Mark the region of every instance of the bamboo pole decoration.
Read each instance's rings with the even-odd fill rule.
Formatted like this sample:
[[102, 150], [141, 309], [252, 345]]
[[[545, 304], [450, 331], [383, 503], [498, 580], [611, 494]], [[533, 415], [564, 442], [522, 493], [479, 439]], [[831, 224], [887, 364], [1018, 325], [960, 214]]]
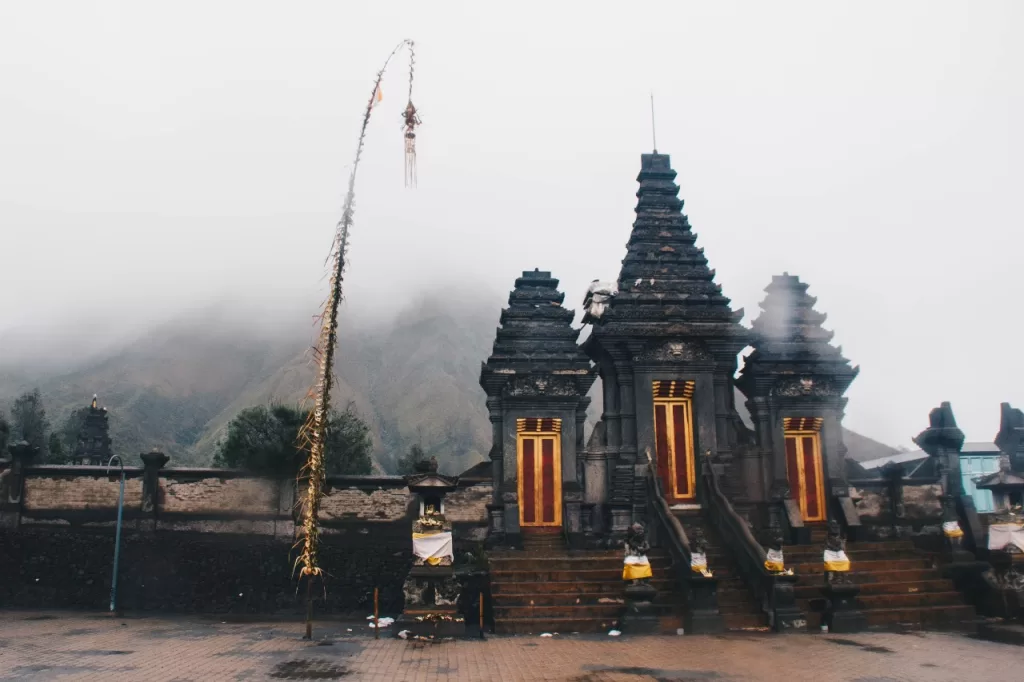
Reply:
[[317, 367], [317, 379], [307, 395], [307, 401], [312, 402], [312, 408], [298, 435], [298, 448], [307, 453], [305, 463], [299, 473], [299, 485], [305, 478], [306, 494], [299, 501], [302, 522], [295, 547], [301, 547], [295, 566], [299, 571], [300, 579], [307, 580], [307, 605], [306, 638], [312, 639], [312, 582], [323, 577], [323, 570], [319, 563], [319, 514], [325, 479], [324, 454], [334, 380], [338, 326], [338, 313], [343, 294], [342, 288], [350, 230], [353, 222], [355, 181], [364, 146], [368, 124], [375, 104], [382, 99], [380, 87], [384, 74], [392, 58], [404, 47], [410, 51], [410, 98], [407, 111], [411, 108], [412, 68], [414, 61], [414, 42], [407, 39], [402, 41], [394, 48], [377, 74], [371, 94], [364, 113], [353, 164], [350, 173], [341, 216], [336, 226], [334, 240], [327, 260], [330, 264], [329, 290], [321, 313], [316, 317], [321, 326], [317, 342], [311, 351]]

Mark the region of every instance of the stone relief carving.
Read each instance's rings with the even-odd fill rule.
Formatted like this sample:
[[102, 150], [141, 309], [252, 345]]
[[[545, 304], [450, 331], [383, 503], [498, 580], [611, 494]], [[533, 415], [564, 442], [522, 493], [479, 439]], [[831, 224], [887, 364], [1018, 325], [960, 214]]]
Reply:
[[511, 397], [541, 397], [545, 396], [552, 397], [571, 397], [579, 394], [575, 382], [570, 379], [562, 377], [534, 376], [524, 376], [511, 381], [504, 387], [504, 395]]
[[674, 362], [713, 361], [713, 356], [703, 345], [693, 342], [671, 341], [647, 350], [633, 357], [634, 362], [654, 361], [659, 362]]
[[821, 397], [836, 396], [840, 395], [831, 380], [806, 377], [800, 378], [789, 378], [779, 380], [772, 389], [771, 395], [786, 397], [802, 397], [806, 396]]

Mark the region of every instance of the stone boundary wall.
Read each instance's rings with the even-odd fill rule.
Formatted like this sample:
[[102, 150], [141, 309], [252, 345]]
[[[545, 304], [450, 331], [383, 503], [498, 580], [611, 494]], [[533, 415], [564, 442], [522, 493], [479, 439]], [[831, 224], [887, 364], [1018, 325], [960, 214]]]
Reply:
[[913, 539], [934, 537], [937, 542], [941, 537], [942, 510], [940, 501], [941, 485], [936, 481], [903, 480], [901, 507], [897, 508], [890, 483], [883, 479], [850, 480], [852, 494], [860, 498], [855, 504], [861, 523], [861, 534], [864, 539], [883, 539], [895, 537], [904, 537]]
[[[148, 460], [144, 467], [126, 467], [118, 603], [129, 612], [151, 610], [229, 614], [281, 613], [301, 615], [304, 608], [294, 575], [297, 499], [305, 489], [293, 479], [274, 479], [226, 469], [160, 468]], [[109, 604], [120, 470], [75, 466], [20, 466], [1, 462], [0, 468], [0, 588], [0, 607], [105, 609]], [[411, 525], [419, 510], [401, 477], [395, 476], [328, 476], [322, 516], [321, 564], [328, 573], [324, 590], [317, 594], [317, 614], [365, 614], [371, 611], [373, 587], [381, 588], [381, 608], [393, 614], [403, 606], [401, 586], [411, 564]], [[474, 549], [485, 537], [492, 486], [490, 479], [465, 478], [446, 500], [446, 512], [454, 526], [457, 554]]]
[[[304, 493], [304, 485], [294, 479], [275, 479], [227, 469], [189, 468], [168, 468], [148, 473], [145, 467], [126, 467], [123, 526], [138, 531], [168, 530], [205, 533], [237, 533], [287, 537], [294, 537], [298, 501]], [[93, 528], [111, 527], [116, 522], [120, 470], [107, 471], [105, 467], [61, 466], [37, 466], [23, 469], [20, 481], [15, 480], [0, 493], [0, 527], [19, 528], [42, 525]], [[337, 476], [328, 478], [320, 517], [326, 532], [352, 525], [392, 523], [410, 524], [419, 511], [400, 476]], [[446, 513], [461, 535], [478, 536], [474, 528], [486, 529], [487, 508], [493, 489], [490, 479], [465, 479], [445, 501]], [[20, 485], [20, 495], [10, 487]]]

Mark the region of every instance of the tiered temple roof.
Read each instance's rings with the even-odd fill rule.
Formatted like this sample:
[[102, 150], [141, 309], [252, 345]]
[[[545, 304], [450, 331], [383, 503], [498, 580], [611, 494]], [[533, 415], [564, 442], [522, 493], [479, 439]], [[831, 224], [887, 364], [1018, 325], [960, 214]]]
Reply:
[[745, 338], [747, 331], [738, 324], [744, 311], [732, 311], [729, 299], [722, 294], [720, 286], [714, 282], [715, 271], [709, 267], [702, 248], [695, 246], [696, 237], [682, 211], [683, 205], [668, 154], [642, 154], [642, 166], [638, 178], [636, 217], [618, 279], [618, 292], [600, 319], [585, 318], [584, 322], [595, 322], [595, 334], [631, 336], [722, 337]]
[[817, 299], [807, 294], [808, 285], [795, 276], [785, 273], [780, 276], [773, 276], [771, 284], [765, 289], [767, 296], [759, 305], [763, 312], [753, 322], [753, 338], [751, 342], [755, 349], [746, 359], [737, 384], [748, 396], [764, 394], [779, 376], [794, 375], [808, 379], [828, 377], [831, 381], [833, 390], [841, 396], [860, 371], [842, 356], [841, 348], [830, 345], [834, 333], [821, 327], [828, 316], [813, 309]]
[[112, 455], [107, 410], [98, 406], [98, 397], [94, 395], [83, 425], [78, 435], [78, 441], [72, 457], [72, 463], [86, 465], [95, 465], [106, 464]]
[[558, 280], [552, 277], [549, 271], [525, 271], [517, 280], [509, 298], [509, 306], [502, 311], [491, 356], [482, 365], [480, 381], [488, 395], [498, 395], [506, 384], [515, 377], [526, 375], [561, 375], [574, 378], [573, 383], [581, 395], [585, 394], [594, 380], [595, 371], [591, 367], [589, 359], [577, 344], [579, 331], [570, 326], [575, 312], [563, 308], [564, 294], [557, 290]]

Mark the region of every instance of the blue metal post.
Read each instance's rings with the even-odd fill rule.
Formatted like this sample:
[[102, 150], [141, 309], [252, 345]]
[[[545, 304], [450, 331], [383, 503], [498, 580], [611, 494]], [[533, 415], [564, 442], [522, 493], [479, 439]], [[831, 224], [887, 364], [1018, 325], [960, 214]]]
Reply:
[[125, 475], [122, 461], [119, 456], [114, 455], [108, 463], [108, 474], [111, 463], [117, 458], [120, 468], [120, 486], [118, 503], [114, 553], [113, 564], [113, 571], [110, 598], [110, 612], [115, 613], [118, 570], [120, 541], [123, 512], [123, 506], [125, 483]]

